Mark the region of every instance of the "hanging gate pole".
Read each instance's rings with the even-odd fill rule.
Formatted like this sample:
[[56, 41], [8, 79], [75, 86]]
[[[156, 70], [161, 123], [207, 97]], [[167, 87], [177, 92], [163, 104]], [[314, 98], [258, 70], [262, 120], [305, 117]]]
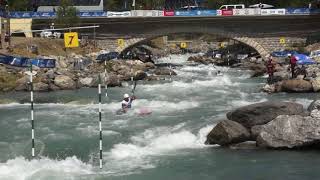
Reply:
[[101, 78], [99, 74], [99, 81], [98, 90], [99, 96], [98, 94], [99, 98], [99, 149], [100, 153], [99, 166], [101, 170], [102, 168], [102, 120], [101, 105]]
[[33, 90], [34, 92], [33, 83], [33, 76], [32, 63], [30, 66], [30, 96], [31, 112], [31, 121], [32, 133], [31, 131], [32, 137], [32, 157], [36, 156], [35, 155], [35, 139], [34, 122], [34, 103]]

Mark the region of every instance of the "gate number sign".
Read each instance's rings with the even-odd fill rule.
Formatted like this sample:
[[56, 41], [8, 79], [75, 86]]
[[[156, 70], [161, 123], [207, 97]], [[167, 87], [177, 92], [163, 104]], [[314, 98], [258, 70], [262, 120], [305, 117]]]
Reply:
[[70, 48], [75, 47], [79, 47], [79, 44], [78, 33], [74, 32], [69, 32], [71, 33], [65, 33], [64, 36], [65, 47]]

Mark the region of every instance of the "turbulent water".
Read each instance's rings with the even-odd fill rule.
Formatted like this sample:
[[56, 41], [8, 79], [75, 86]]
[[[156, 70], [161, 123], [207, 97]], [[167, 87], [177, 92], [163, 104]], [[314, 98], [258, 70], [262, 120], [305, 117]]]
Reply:
[[[319, 179], [320, 162], [319, 153], [312, 151], [276, 151], [254, 150], [233, 150], [203, 145], [207, 134], [219, 120], [225, 119], [225, 115], [228, 111], [241, 106], [273, 99], [298, 102], [306, 106], [314, 99], [316, 95], [300, 94], [284, 94], [268, 95], [258, 91], [266, 78], [251, 79], [248, 71], [236, 69], [219, 68], [225, 76], [216, 76], [217, 68], [212, 66], [196, 65], [189, 65], [186, 61], [188, 55], [167, 58], [159, 59], [157, 63], [165, 63], [169, 62], [182, 65], [175, 68], [179, 76], [157, 83], [147, 83], [139, 82], [136, 88], [136, 95], [139, 99], [134, 102], [132, 111], [124, 115], [114, 114], [120, 107], [120, 103], [123, 93], [130, 93], [130, 87], [114, 88], [108, 89], [109, 98], [103, 97], [103, 169], [99, 169], [99, 141], [97, 93], [97, 89], [84, 89], [73, 91], [63, 91], [47, 93], [36, 93], [35, 118], [36, 147], [37, 157], [31, 159], [31, 127], [29, 114], [28, 93], [12, 93], [0, 95], [0, 99], [8, 99], [14, 103], [0, 105], [0, 180], [103, 180], [110, 179], [115, 180], [126, 179], [135, 180], [150, 179], [157, 180], [232, 179]], [[137, 114], [140, 108], [150, 108], [153, 113], [147, 116], [141, 116]]]

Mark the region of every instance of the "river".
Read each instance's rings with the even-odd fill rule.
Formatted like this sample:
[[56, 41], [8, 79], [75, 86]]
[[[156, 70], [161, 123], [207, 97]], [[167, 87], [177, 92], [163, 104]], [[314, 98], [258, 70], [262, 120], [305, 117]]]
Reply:
[[[0, 98], [11, 99], [13, 103], [0, 105], [0, 180], [121, 180], [125, 179], [132, 180], [179, 180], [258, 179], [265, 180], [319, 179], [320, 161], [319, 152], [313, 151], [296, 151], [246, 150], [236, 150], [204, 145], [207, 133], [212, 129], [219, 120], [225, 119], [225, 114], [232, 109], [253, 103], [271, 100], [280, 100], [298, 102], [307, 107], [313, 99], [318, 97], [314, 94], [290, 94], [282, 93], [271, 95], [259, 92], [266, 78], [250, 78], [250, 72], [243, 70], [201, 65], [189, 65], [186, 61], [189, 55], [171, 55], [170, 57], [159, 59], [158, 63], [170, 62], [182, 65], [175, 68], [178, 75], [172, 79], [155, 83], [139, 82], [136, 88], [136, 94], [138, 98], [134, 103], [132, 111], [124, 115], [116, 115], [115, 111], [120, 107], [120, 102], [124, 93], [130, 93], [130, 87], [108, 88], [108, 99], [104, 95], [102, 112], [103, 144], [103, 168], [99, 170], [99, 139], [97, 93], [97, 89], [83, 89], [72, 91], [61, 91], [45, 93], [35, 93], [35, 110], [36, 158], [31, 158], [31, 129], [28, 100], [30, 94], [20, 92], [1, 94]], [[151, 109], [153, 113], [147, 116], [141, 116], [137, 115], [138, 110], [144, 107]], [[217, 68], [223, 72], [224, 76], [216, 76]]]

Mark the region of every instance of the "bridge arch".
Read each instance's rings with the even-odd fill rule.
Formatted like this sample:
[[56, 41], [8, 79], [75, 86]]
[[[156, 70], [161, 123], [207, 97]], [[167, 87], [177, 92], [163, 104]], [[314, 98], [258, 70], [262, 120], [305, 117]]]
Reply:
[[[270, 53], [262, 45], [253, 38], [240, 36], [239, 35], [231, 34], [225, 34], [221, 35], [217, 35], [220, 37], [234, 40], [241, 43], [246, 45], [256, 50], [261, 56], [262, 57], [268, 57]], [[151, 36], [144, 38], [134, 38], [126, 40], [123, 47], [118, 47], [116, 50], [117, 52], [122, 53], [140, 44], [142, 44], [158, 37], [164, 36], [170, 34], [166, 34], [162, 35], [159, 35]], [[216, 33], [212, 33], [215, 35], [216, 35]]]

